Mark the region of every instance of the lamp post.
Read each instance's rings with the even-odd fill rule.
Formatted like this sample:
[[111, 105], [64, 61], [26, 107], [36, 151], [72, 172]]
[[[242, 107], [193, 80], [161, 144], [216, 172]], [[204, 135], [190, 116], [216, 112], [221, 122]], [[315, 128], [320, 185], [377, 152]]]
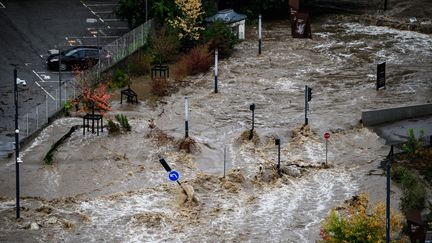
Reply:
[[14, 81], [13, 79], [14, 85], [14, 94], [15, 116], [15, 150], [16, 156], [15, 154], [16, 176], [16, 218], [19, 219], [20, 217], [20, 192], [19, 171], [19, 164], [23, 162], [22, 161], [19, 156], [19, 138], [18, 117], [18, 82], [24, 84], [22, 85], [26, 85], [25, 81], [17, 78], [17, 64], [12, 64], [10, 65], [14, 66], [13, 75]]

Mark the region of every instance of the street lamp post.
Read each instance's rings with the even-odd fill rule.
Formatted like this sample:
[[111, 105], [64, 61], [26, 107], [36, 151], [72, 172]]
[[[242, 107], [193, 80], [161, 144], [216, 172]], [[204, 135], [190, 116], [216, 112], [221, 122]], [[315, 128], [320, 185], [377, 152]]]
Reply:
[[16, 218], [19, 219], [20, 217], [20, 193], [19, 172], [19, 164], [21, 161], [19, 157], [19, 138], [18, 117], [18, 103], [17, 76], [17, 66], [16, 64], [12, 64], [14, 67], [13, 74], [14, 78], [13, 83], [14, 81], [14, 94], [15, 116], [15, 149], [16, 157], [15, 155], [16, 175]]

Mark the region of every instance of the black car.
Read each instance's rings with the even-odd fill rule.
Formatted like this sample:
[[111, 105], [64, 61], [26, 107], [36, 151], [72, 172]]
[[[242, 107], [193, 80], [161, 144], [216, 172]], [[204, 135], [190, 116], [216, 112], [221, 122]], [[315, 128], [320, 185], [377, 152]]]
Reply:
[[[60, 55], [61, 57], [60, 69], [63, 71], [68, 70], [78, 70], [87, 69], [97, 64], [99, 60], [99, 51], [98, 47], [92, 46], [78, 46], [72, 48], [65, 51], [62, 51]], [[59, 54], [53, 54], [48, 57], [46, 62], [48, 69], [55, 70], [59, 70]]]

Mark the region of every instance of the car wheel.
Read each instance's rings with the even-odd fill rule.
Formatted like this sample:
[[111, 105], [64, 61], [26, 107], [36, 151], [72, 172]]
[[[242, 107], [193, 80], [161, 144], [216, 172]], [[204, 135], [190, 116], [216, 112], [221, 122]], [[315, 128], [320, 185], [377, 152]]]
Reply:
[[61, 63], [60, 66], [60, 70], [62, 71], [66, 71], [67, 69], [67, 65], [65, 63]]

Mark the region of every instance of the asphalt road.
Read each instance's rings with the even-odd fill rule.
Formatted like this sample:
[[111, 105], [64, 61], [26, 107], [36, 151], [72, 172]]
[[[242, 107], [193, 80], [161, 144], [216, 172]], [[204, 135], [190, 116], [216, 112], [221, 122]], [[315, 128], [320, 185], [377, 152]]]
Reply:
[[[116, 19], [112, 11], [117, 1], [113, 0], [101, 1], [55, 0], [0, 0], [0, 64], [0, 122], [0, 150], [12, 147], [14, 124], [13, 79], [13, 68], [10, 64], [18, 64], [18, 78], [26, 80], [27, 86], [19, 88], [19, 110], [21, 122], [28, 113], [27, 119], [36, 113], [35, 107], [45, 103], [53, 104], [59, 100], [57, 90], [59, 86], [58, 72], [51, 72], [46, 69], [45, 60], [50, 49], [66, 49], [76, 45], [96, 45], [98, 32], [100, 45], [107, 44], [128, 31], [126, 22]], [[62, 81], [69, 82], [74, 79], [71, 72], [62, 74]], [[86, 18], [94, 18], [98, 20], [98, 24], [87, 23]], [[30, 118], [30, 126], [37, 122]], [[20, 130], [26, 129], [21, 126]]]

